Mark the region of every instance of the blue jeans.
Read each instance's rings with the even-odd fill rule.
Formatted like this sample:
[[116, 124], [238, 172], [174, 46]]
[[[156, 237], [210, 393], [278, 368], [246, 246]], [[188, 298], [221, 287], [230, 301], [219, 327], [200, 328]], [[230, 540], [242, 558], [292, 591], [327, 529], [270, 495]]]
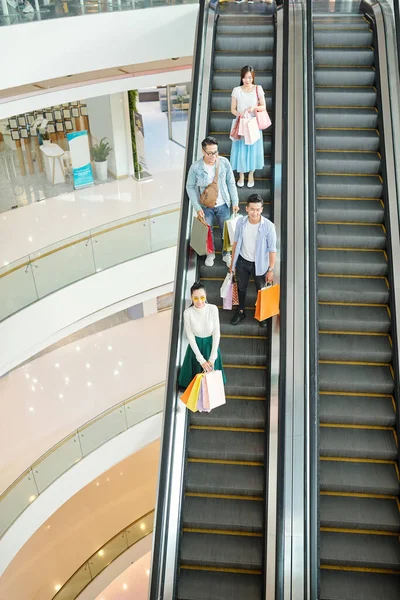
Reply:
[[[230, 208], [224, 203], [223, 205], [217, 206], [213, 208], [209, 208], [205, 207], [203, 209], [205, 217], [207, 224], [210, 225], [214, 247], [215, 248], [213, 229], [214, 219], [216, 219], [221, 232], [221, 238], [223, 241], [224, 223], [225, 221], [230, 219]], [[222, 252], [223, 257], [224, 256], [230, 253], [228, 252]]]

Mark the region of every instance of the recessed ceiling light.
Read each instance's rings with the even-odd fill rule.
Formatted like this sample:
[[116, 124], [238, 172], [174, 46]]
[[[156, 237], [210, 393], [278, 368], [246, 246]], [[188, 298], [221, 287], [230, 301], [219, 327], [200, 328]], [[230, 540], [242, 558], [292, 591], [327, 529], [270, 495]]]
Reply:
[[36, 497], [35, 495], [31, 495], [29, 498], [29, 502], [33, 502], [34, 501]]
[[58, 584], [54, 586], [55, 591], [58, 592], [61, 588], [62, 587], [61, 584]]
[[98, 554], [100, 557], [104, 556], [104, 550], [102, 549], [100, 550], [99, 550]]
[[33, 412], [34, 411], [34, 407], [29, 407], [29, 412]]

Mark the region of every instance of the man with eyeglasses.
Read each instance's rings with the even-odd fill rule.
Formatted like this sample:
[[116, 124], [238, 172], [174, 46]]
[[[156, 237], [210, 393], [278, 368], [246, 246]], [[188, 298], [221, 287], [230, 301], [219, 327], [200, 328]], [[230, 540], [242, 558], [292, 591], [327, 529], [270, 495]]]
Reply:
[[[218, 141], [212, 137], [206, 137], [202, 142], [202, 151], [203, 157], [191, 165], [188, 175], [186, 189], [190, 200], [199, 217], [204, 219], [211, 228], [213, 234], [213, 228], [214, 220], [216, 220], [220, 229], [222, 239], [224, 227], [224, 222], [230, 218], [231, 214], [230, 206], [236, 214], [239, 209], [239, 200], [234, 175], [229, 161], [225, 158], [218, 155]], [[218, 194], [216, 205], [212, 208], [202, 206], [200, 202], [200, 197], [202, 193], [209, 184], [213, 182], [216, 173], [217, 163], [219, 163], [218, 182]], [[229, 252], [222, 252], [222, 259], [226, 264], [229, 269], [231, 265], [231, 256]], [[214, 265], [215, 253], [207, 255], [205, 265], [210, 267]]]

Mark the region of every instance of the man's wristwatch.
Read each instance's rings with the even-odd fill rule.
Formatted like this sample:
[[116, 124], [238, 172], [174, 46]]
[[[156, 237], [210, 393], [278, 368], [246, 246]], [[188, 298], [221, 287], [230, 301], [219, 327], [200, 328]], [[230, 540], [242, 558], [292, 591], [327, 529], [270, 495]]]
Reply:
[[267, 272], [271, 271], [274, 272], [274, 268], [272, 268], [268, 267]]

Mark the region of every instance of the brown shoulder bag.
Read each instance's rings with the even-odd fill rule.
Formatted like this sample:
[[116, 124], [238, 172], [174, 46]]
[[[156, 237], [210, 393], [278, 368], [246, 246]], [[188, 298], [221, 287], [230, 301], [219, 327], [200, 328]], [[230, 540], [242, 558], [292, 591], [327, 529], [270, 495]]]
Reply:
[[200, 196], [200, 203], [204, 206], [208, 208], [214, 208], [216, 205], [219, 192], [218, 182], [219, 170], [220, 165], [218, 160], [216, 165], [216, 169], [214, 178], [212, 182], [206, 187]]

